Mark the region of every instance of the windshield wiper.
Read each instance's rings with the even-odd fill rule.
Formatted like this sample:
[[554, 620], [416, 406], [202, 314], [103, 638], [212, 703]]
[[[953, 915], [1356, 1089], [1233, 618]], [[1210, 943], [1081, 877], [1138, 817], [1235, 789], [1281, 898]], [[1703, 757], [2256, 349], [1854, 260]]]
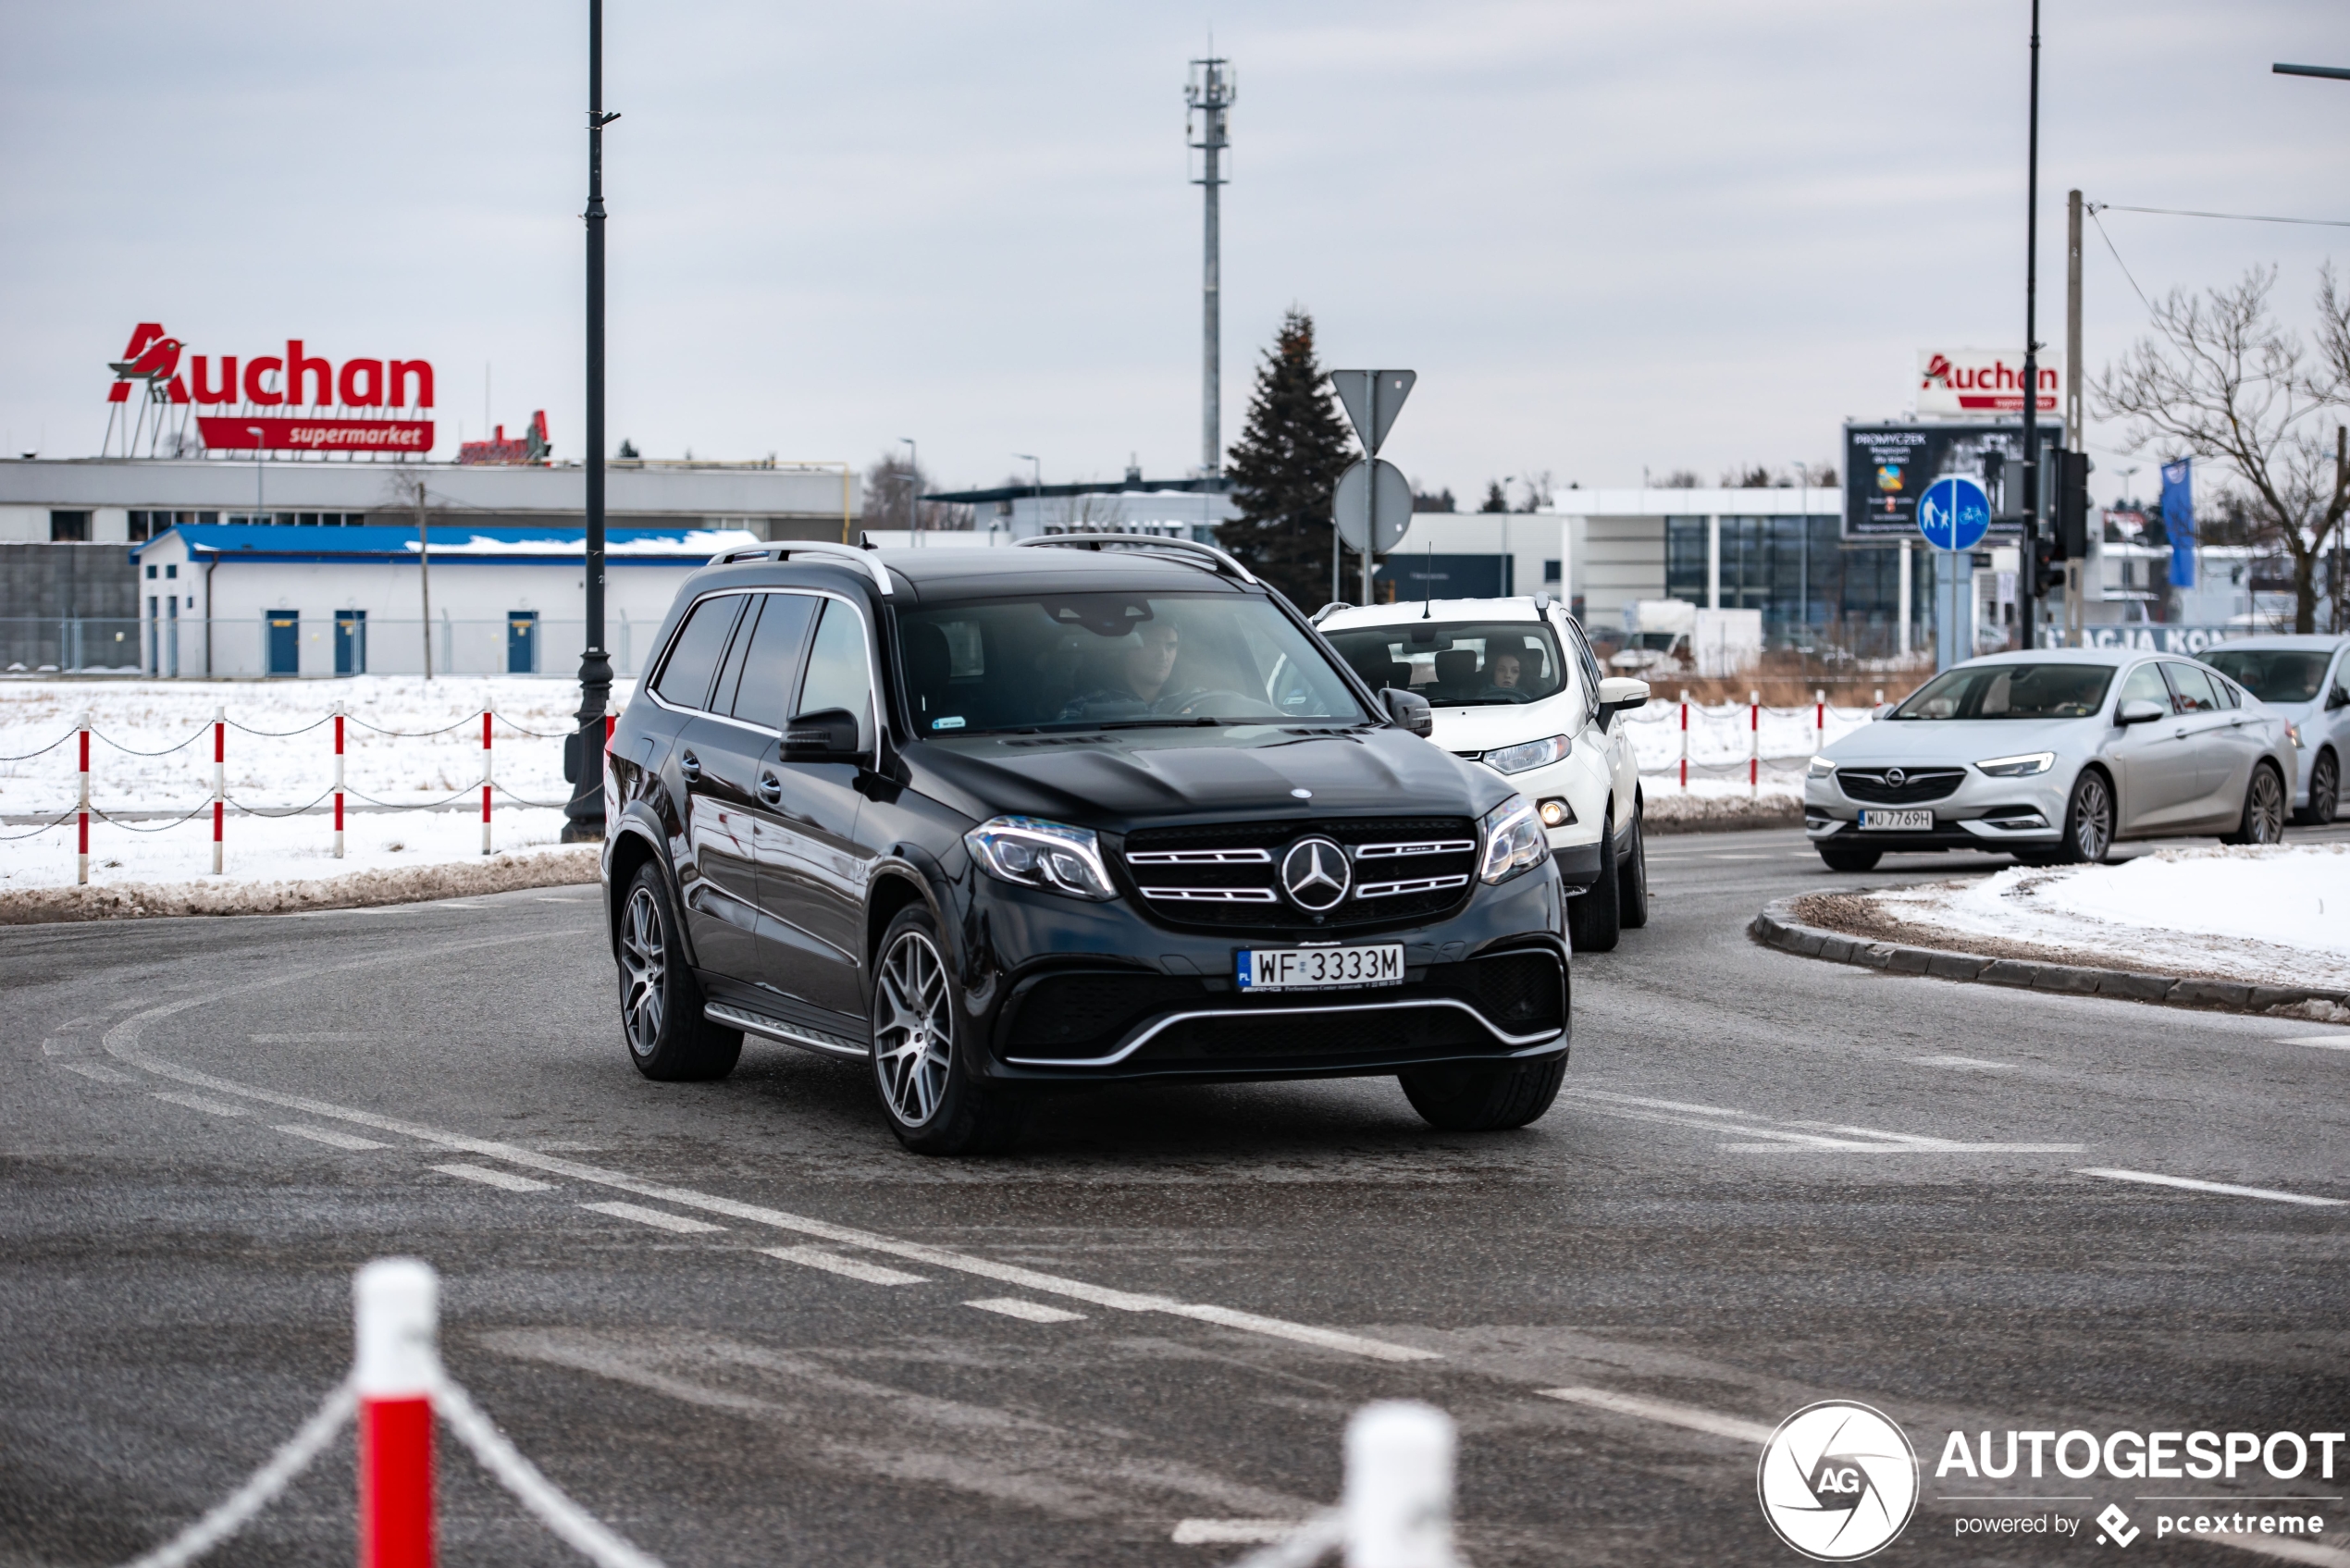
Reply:
[[1114, 730], [1152, 727], [1206, 727], [1223, 725], [1227, 721], [1208, 716], [1192, 717], [1162, 716], [1107, 722], [1084, 727], [1101, 730]]

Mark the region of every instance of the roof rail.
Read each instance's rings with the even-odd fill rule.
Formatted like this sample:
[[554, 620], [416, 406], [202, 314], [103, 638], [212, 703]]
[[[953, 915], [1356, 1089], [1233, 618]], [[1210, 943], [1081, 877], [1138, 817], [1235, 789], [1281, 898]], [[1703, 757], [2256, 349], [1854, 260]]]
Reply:
[[890, 597], [895, 591], [886, 568], [867, 549], [831, 541], [814, 540], [791, 540], [749, 547], [743, 547], [720, 552], [708, 563], [713, 567], [755, 560], [783, 562], [797, 554], [822, 557], [864, 570], [874, 581], [882, 596]]
[[1193, 552], [1207, 558], [1206, 562], [1193, 562], [1220, 574], [1231, 574], [1255, 586], [1260, 580], [1230, 554], [1215, 547], [1192, 540], [1141, 534], [1099, 532], [1036, 536], [1016, 541], [1019, 547], [1081, 547], [1097, 550], [1105, 544]]

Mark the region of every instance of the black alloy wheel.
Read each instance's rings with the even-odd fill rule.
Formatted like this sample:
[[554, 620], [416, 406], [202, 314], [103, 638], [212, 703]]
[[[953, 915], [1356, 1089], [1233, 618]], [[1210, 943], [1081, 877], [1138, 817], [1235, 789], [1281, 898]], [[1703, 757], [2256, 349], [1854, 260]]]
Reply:
[[2114, 833], [2114, 805], [2111, 785], [2103, 772], [2086, 767], [2077, 778], [2069, 799], [2062, 841], [2048, 863], [2070, 864], [2102, 864], [2111, 848]]
[[1820, 857], [1828, 870], [1839, 872], [1865, 872], [1875, 868], [1882, 857], [1883, 851], [1877, 848], [1822, 842], [1817, 846]]
[[1399, 1081], [1411, 1105], [1429, 1125], [1445, 1131], [1489, 1131], [1522, 1128], [1541, 1117], [1554, 1101], [1566, 1070], [1567, 1057], [1564, 1051], [1554, 1057], [1516, 1064], [1467, 1064], [1417, 1068], [1399, 1074]]
[[1566, 926], [1570, 945], [1575, 952], [1608, 952], [1617, 946], [1622, 927], [1621, 878], [1615, 851], [1612, 805], [1603, 818], [1600, 845], [1600, 870], [1597, 878], [1585, 892], [1566, 900]]
[[2222, 842], [2232, 845], [2276, 845], [2282, 841], [2286, 814], [2286, 797], [2282, 780], [2273, 766], [2265, 761], [2256, 765], [2249, 781], [2238, 829], [2223, 837]]
[[2295, 812], [2294, 821], [2302, 825], [2325, 827], [2333, 821], [2338, 811], [2340, 792], [2340, 765], [2335, 753], [2329, 747], [2321, 750], [2311, 766], [2307, 806]]
[[951, 1155], [996, 1152], [1008, 1145], [1020, 1132], [1020, 1107], [1013, 1093], [974, 1080], [969, 1055], [977, 1046], [961, 1008], [944, 944], [928, 911], [918, 906], [900, 911], [884, 934], [873, 973], [872, 1054], [877, 1093], [896, 1136], [911, 1153]]
[[658, 869], [650, 863], [639, 868], [631, 883], [622, 914], [618, 947], [620, 998], [624, 1032], [634, 1064], [646, 1078], [666, 1081], [709, 1080], [727, 1077], [740, 1057], [741, 1032], [711, 1024], [702, 1016], [702, 990], [683, 955], [672, 904]]
[[1644, 804], [1636, 796], [1631, 851], [1626, 859], [1620, 899], [1620, 925], [1625, 929], [1641, 929], [1648, 923], [1648, 882], [1645, 866]]

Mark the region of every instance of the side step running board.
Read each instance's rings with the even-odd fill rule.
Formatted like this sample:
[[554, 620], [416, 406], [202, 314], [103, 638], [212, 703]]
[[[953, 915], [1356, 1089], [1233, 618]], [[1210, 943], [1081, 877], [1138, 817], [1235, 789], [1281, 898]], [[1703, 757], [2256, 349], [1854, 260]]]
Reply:
[[719, 1004], [705, 1004], [703, 1010], [706, 1019], [833, 1057], [858, 1060], [870, 1059], [870, 1045], [765, 1015]]

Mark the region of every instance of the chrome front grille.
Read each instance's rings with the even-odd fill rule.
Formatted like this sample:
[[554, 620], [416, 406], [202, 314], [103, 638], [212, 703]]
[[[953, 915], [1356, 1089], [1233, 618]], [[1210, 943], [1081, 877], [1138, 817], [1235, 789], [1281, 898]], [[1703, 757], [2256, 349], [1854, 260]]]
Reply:
[[[1472, 822], [1457, 819], [1295, 820], [1141, 830], [1128, 835], [1117, 857], [1156, 915], [1172, 923], [1228, 929], [1328, 929], [1421, 919], [1456, 905], [1472, 884], [1478, 844]], [[1349, 869], [1349, 894], [1334, 907], [1318, 914], [1297, 906], [1280, 890], [1280, 860], [1300, 839], [1328, 838], [1344, 850]]]
[[1911, 769], [1889, 768], [1853, 769], [1839, 767], [1835, 774], [1841, 791], [1849, 798], [1870, 804], [1892, 806], [1923, 804], [1945, 798], [1955, 793], [1966, 777], [1963, 768], [1932, 768]]

